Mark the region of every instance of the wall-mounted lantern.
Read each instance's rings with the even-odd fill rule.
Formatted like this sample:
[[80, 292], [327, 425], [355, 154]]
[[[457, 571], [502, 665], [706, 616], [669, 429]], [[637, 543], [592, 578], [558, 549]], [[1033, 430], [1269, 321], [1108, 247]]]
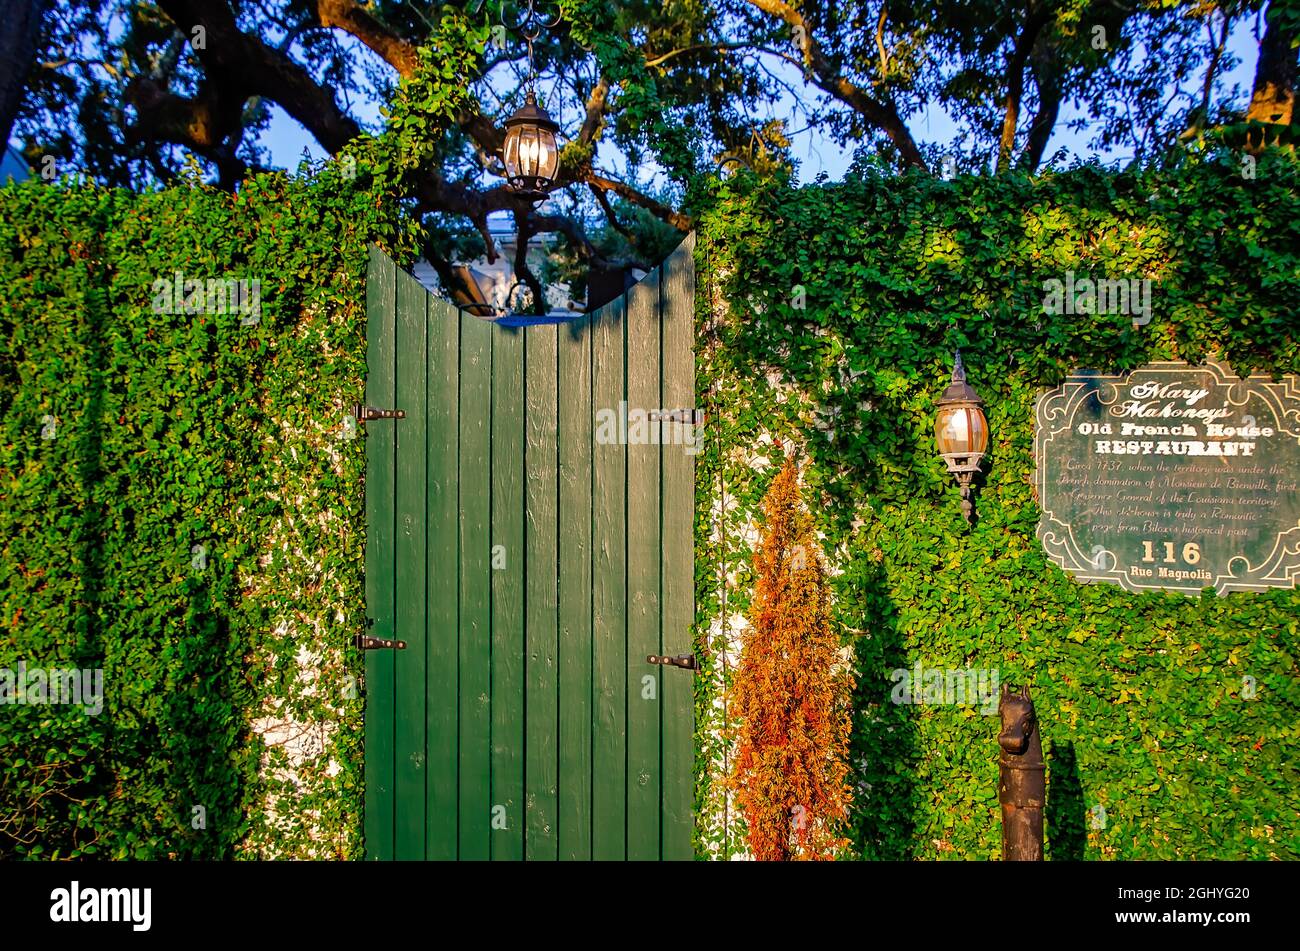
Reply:
[[554, 183], [560, 159], [555, 136], [560, 128], [537, 102], [534, 90], [529, 87], [525, 104], [506, 121], [506, 133], [503, 148], [503, 157], [509, 183], [518, 193], [535, 198], [544, 197]]
[[938, 451], [961, 488], [962, 511], [969, 524], [974, 522], [974, 479], [979, 470], [988, 445], [988, 425], [983, 409], [983, 401], [966, 381], [966, 374], [959, 350], [957, 351], [951, 382], [939, 400], [935, 431]]

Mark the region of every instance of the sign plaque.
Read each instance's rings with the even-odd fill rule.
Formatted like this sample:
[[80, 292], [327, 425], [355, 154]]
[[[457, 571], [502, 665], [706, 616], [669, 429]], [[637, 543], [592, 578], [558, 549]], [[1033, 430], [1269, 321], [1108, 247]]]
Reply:
[[1300, 575], [1300, 379], [1290, 375], [1277, 382], [1264, 375], [1242, 379], [1213, 361], [1203, 368], [1171, 362], [1147, 365], [1122, 376], [1076, 371], [1063, 385], [1042, 395], [1036, 404], [1035, 483], [1042, 514], [1037, 533], [1049, 558], [1080, 581], [1107, 581], [1131, 591], [1159, 589], [1196, 594], [1208, 587], [1220, 593], [1294, 587]]

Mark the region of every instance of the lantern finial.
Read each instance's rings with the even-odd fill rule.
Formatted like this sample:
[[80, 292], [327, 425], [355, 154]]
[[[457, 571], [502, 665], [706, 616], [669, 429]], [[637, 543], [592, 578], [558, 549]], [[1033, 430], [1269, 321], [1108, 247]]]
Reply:
[[966, 370], [958, 348], [955, 357], [954, 366], [950, 384], [944, 392], [939, 402], [941, 407], [946, 404], [959, 403], [971, 403], [979, 406], [983, 406], [983, 401], [972, 387], [967, 383]]

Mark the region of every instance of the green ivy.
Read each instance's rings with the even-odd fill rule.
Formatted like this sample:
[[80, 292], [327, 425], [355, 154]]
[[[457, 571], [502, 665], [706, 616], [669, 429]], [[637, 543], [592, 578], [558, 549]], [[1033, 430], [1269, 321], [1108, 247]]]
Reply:
[[[724, 823], [716, 778], [728, 750], [716, 736], [725, 685], [718, 620], [745, 612], [752, 580], [747, 532], [777, 465], [759, 439], [790, 440], [807, 454], [806, 493], [834, 567], [839, 620], [857, 659], [855, 853], [864, 858], [998, 858], [997, 719], [967, 706], [892, 704], [890, 670], [914, 667], [998, 669], [1003, 683], [1032, 683], [1049, 757], [1048, 858], [1300, 858], [1298, 641], [1300, 594], [1293, 589], [1192, 598], [1078, 583], [1048, 562], [1034, 534], [1039, 515], [1033, 488], [1033, 408], [1037, 396], [1078, 366], [1120, 372], [1157, 360], [1199, 361], [1214, 353], [1238, 371], [1300, 372], [1300, 207], [1295, 160], [1275, 153], [1261, 157], [1254, 178], [1243, 177], [1240, 157], [1227, 155], [1178, 171], [1110, 173], [1087, 166], [1059, 174], [938, 180], [917, 173], [888, 178], [858, 166], [843, 184], [796, 187], [743, 176], [715, 184], [700, 217], [699, 399], [711, 422], [705, 452], [698, 458], [697, 597], [706, 676], [698, 705], [700, 852], [726, 856], [744, 847], [734, 823]], [[967, 533], [955, 485], [934, 449], [933, 416], [958, 346], [988, 410], [992, 440], [977, 526]], [[1128, 315], [1045, 315], [1043, 282], [1067, 271], [1153, 280], [1151, 321], [1136, 327]], [[1256, 699], [1242, 697], [1245, 676], [1256, 679]]]
[[[374, 243], [401, 262], [412, 261], [422, 231], [403, 211], [415, 176], [466, 99], [487, 30], [448, 10], [390, 103], [384, 131], [361, 137], [328, 163], [248, 179], [231, 195], [191, 182], [143, 194], [37, 179], [0, 190], [0, 546], [0, 668], [102, 668], [105, 707], [97, 717], [78, 706], [0, 706], [0, 857], [209, 858], [237, 855], [360, 857], [363, 802], [361, 658], [351, 639], [364, 631], [364, 439], [347, 429], [346, 411], [364, 396], [367, 250]], [[182, 280], [258, 281], [260, 312], [194, 312], [159, 295], [179, 271]], [[303, 737], [274, 727], [292, 723]]]
[[[361, 661], [343, 646], [362, 628], [363, 440], [339, 441], [345, 406], [363, 395], [365, 330], [364, 285], [368, 243], [400, 244], [398, 229], [367, 192], [352, 189], [329, 167], [310, 177], [264, 176], [245, 182], [236, 196], [193, 185], [143, 194], [31, 181], [0, 191], [0, 278], [7, 290], [0, 303], [0, 546], [0, 667], [102, 668], [106, 706], [98, 716], [67, 706], [6, 705], [0, 711], [0, 853], [37, 857], [219, 857], [268, 838], [260, 802], [294, 792], [274, 777], [289, 764], [285, 748], [269, 748], [251, 728], [273, 697], [286, 702], [276, 713], [306, 724], [339, 723], [330, 751], [340, 771], [326, 778], [324, 762], [301, 768], [320, 773], [315, 791], [284, 817], [276, 845], [292, 852], [305, 832], [297, 811], [317, 809], [344, 856], [358, 850], [361, 699], [344, 699], [345, 678]], [[155, 281], [172, 284], [176, 271], [188, 279], [259, 280], [261, 314], [162, 312]], [[320, 695], [303, 698], [289, 689], [303, 647], [322, 649]], [[266, 786], [254, 781], [264, 756]], [[307, 620], [334, 622], [314, 631]]]

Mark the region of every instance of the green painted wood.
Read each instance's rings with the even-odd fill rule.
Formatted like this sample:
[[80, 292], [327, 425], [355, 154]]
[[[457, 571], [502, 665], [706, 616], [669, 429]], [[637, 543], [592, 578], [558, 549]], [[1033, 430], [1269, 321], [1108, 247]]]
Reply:
[[490, 325], [430, 296], [375, 251], [368, 290], [368, 403], [407, 410], [406, 419], [370, 424], [367, 438], [367, 610], [376, 636], [406, 639], [408, 651], [370, 651], [366, 657], [366, 839], [370, 857], [643, 859], [691, 857], [693, 676], [684, 670], [647, 665], [645, 655], [693, 651], [693, 458], [680, 443], [681, 423], [665, 424], [666, 445], [644, 413], [693, 407], [693, 275], [690, 240], [662, 268], [598, 314], [571, 323], [516, 329]]
[[627, 719], [628, 742], [627, 791], [628, 859], [649, 860], [660, 858], [660, 726], [662, 690], [662, 667], [646, 663], [647, 655], [660, 655], [660, 448], [656, 443], [659, 424], [647, 422], [646, 415], [662, 407], [660, 388], [659, 316], [659, 271], [654, 271], [629, 291], [627, 310], [628, 465], [627, 476], [627, 672], [628, 676]]
[[[694, 461], [700, 447], [701, 427], [682, 422], [665, 423], [662, 449], [661, 554], [663, 653], [674, 656], [695, 653], [693, 633], [694, 614], [693, 581]], [[676, 668], [665, 668], [662, 673], [662, 806], [661, 857], [667, 860], [693, 859], [694, 752], [693, 747], [694, 673]], [[693, 340], [695, 287], [693, 257], [695, 239], [692, 233], [664, 263], [661, 302], [661, 390], [664, 409], [679, 410], [695, 408]]]
[[395, 737], [395, 858], [399, 860], [422, 859], [425, 853], [425, 819], [427, 762], [425, 708], [426, 672], [426, 411], [424, 405], [427, 388], [427, 292], [411, 277], [401, 272], [396, 279], [396, 403], [390, 404], [406, 411], [405, 419], [370, 423], [371, 429], [388, 428], [396, 438], [396, 528], [395, 565], [396, 637], [407, 642], [407, 649], [393, 656], [395, 683], [394, 723]]
[[603, 423], [604, 431], [593, 447], [593, 563], [592, 596], [593, 650], [593, 785], [592, 789], [593, 857], [598, 860], [615, 860], [627, 857], [626, 795], [627, 746], [626, 739], [627, 679], [626, 604], [626, 447], [609, 428], [625, 399], [624, 334], [626, 329], [624, 301], [621, 297], [593, 314], [593, 404], [598, 430]]
[[589, 319], [583, 318], [559, 328], [558, 416], [559, 464], [559, 652], [558, 656], [559, 718], [558, 847], [560, 859], [591, 859], [592, 733], [592, 588], [591, 579], [592, 483], [592, 419], [591, 386], [592, 335]]
[[458, 763], [459, 736], [458, 695], [459, 612], [459, 440], [460, 318], [457, 309], [443, 300], [429, 300], [427, 421], [427, 526], [428, 548], [426, 579], [428, 622], [426, 661], [425, 719], [428, 741], [425, 857], [432, 860], [454, 860], [457, 856], [459, 786]]
[[555, 860], [558, 856], [557, 822], [558, 736], [558, 554], [557, 325], [539, 325], [525, 329], [526, 433], [525, 456], [526, 488], [526, 560], [525, 564], [526, 616], [526, 674], [525, 855], [528, 860]]
[[492, 419], [492, 684], [491, 697], [493, 821], [491, 835], [491, 857], [495, 860], [518, 860], [524, 858], [524, 761], [525, 739], [524, 672], [525, 642], [524, 609], [524, 330], [500, 328], [493, 332]]
[[[365, 731], [365, 759], [366, 803], [364, 825], [367, 857], [391, 860], [394, 851], [394, 658], [391, 652], [367, 652], [365, 659], [366, 714]], [[395, 638], [394, 590], [395, 436], [393, 427], [379, 425], [366, 431], [366, 511], [367, 515], [366, 578], [367, 617], [373, 622], [367, 632], [381, 638]], [[372, 247], [367, 286], [367, 359], [366, 400], [370, 405], [392, 407], [395, 397], [396, 304], [395, 293], [396, 266], [388, 257]]]
[[492, 325], [477, 318], [461, 319], [460, 439], [459, 458], [460, 512], [459, 733], [459, 859], [487, 860], [490, 856], [491, 784], [491, 692], [490, 565], [491, 391]]

